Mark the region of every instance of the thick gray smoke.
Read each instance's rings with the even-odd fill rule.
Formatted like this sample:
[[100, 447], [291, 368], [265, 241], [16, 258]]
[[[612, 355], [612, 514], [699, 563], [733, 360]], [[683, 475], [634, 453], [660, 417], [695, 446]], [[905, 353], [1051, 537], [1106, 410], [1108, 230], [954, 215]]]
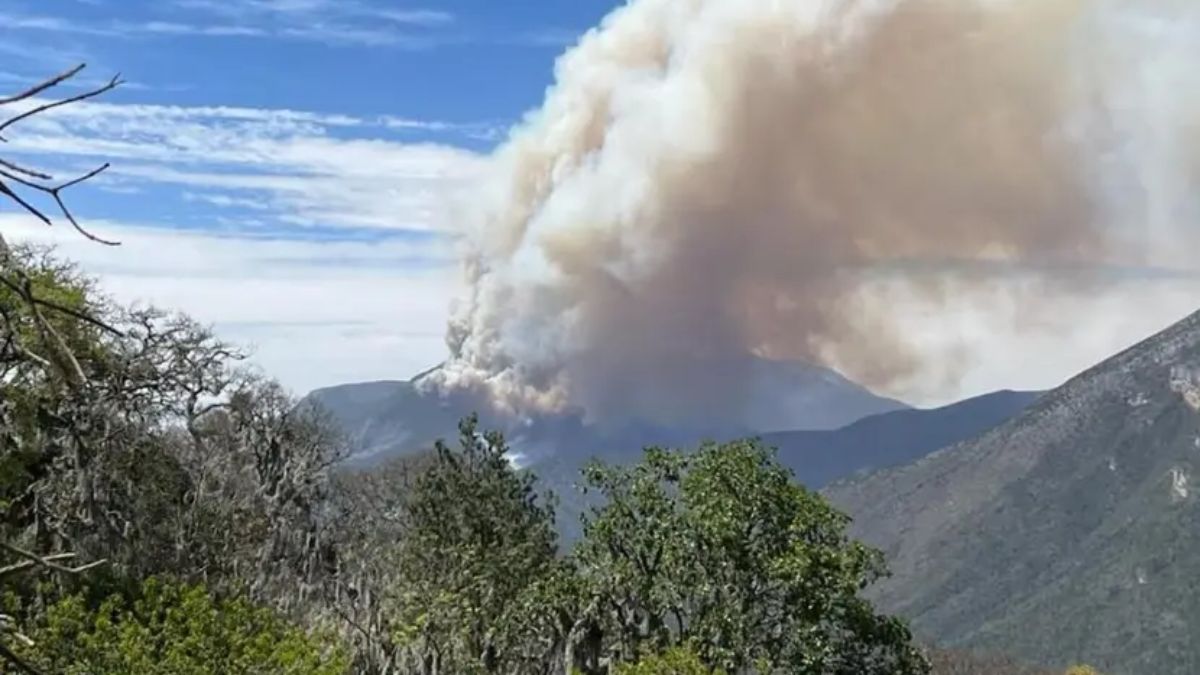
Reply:
[[744, 398], [751, 356], [797, 359], [830, 366], [865, 384], [883, 386], [954, 376], [959, 359], [927, 359], [900, 324], [910, 300], [927, 304], [966, 294], [1020, 293], [1031, 306], [1054, 294], [1072, 293], [1102, 282], [1105, 266], [1160, 264], [1156, 244], [1179, 240], [1176, 226], [1194, 209], [1198, 141], [1197, 9], [1182, 0], [637, 0], [618, 10], [560, 59], [548, 98], [493, 157], [491, 175], [468, 206], [468, 296], [456, 310], [449, 333], [452, 360], [426, 383], [485, 392], [503, 409], [524, 413], [579, 408], [595, 418], [639, 417], [663, 422], [723, 414]]

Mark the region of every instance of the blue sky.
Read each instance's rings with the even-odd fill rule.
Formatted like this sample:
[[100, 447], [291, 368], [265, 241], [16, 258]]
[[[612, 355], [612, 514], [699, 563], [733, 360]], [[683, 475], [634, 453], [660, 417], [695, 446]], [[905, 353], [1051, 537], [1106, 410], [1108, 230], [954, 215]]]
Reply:
[[12, 131], [7, 152], [63, 175], [111, 160], [113, 170], [72, 195], [74, 207], [99, 234], [122, 241], [115, 250], [84, 242], [61, 228], [50, 230], [11, 210], [0, 210], [0, 225], [8, 236], [53, 244], [97, 275], [118, 299], [181, 309], [214, 326], [223, 336], [254, 348], [258, 363], [298, 391], [343, 381], [405, 377], [442, 358], [446, 311], [458, 288], [451, 219], [485, 157], [525, 113], [537, 107], [553, 78], [554, 59], [619, 3], [612, 0], [531, 1], [451, 0], [424, 4], [391, 0], [4, 0], [0, 8], [0, 91], [11, 92], [82, 61], [89, 66], [64, 95], [120, 73], [129, 83], [102, 99], [30, 121]]

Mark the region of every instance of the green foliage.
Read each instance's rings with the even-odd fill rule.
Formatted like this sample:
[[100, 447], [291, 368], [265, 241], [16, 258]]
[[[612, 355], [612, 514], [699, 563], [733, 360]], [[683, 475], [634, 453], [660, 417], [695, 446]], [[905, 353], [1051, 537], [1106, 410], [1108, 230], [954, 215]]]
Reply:
[[532, 476], [516, 472], [506, 457], [507, 448], [500, 434], [479, 435], [473, 417], [461, 424], [459, 450], [438, 443], [435, 461], [415, 481], [405, 507], [404, 536], [396, 556], [403, 587], [391, 590], [396, 641], [407, 648], [410, 657], [422, 662], [436, 657], [443, 671], [461, 673], [494, 671], [501, 661], [507, 617], [522, 593], [555, 565], [556, 545], [552, 506], [538, 499]]
[[202, 588], [173, 585], [152, 580], [145, 583], [134, 598], [112, 597], [93, 610], [82, 596], [71, 596], [51, 606], [43, 623], [31, 634], [35, 645], [24, 656], [47, 671], [67, 675], [102, 673], [113, 675], [334, 675], [347, 672], [347, 655], [331, 643], [288, 624], [272, 611], [254, 606], [241, 599], [217, 600]]
[[585, 539], [574, 557], [588, 594], [600, 598], [592, 617], [606, 637], [605, 650], [628, 662], [648, 648], [660, 652], [674, 645], [692, 643], [705, 664], [731, 672], [846, 673], [899, 675], [926, 672], [926, 660], [911, 646], [911, 634], [898, 619], [876, 615], [858, 593], [886, 572], [880, 554], [846, 538], [847, 519], [818, 496], [798, 485], [768, 450], [754, 441], [704, 446], [693, 456], [656, 449], [648, 450], [642, 464], [632, 468], [590, 467], [587, 482], [607, 499], [585, 524]]
[[635, 663], [618, 665], [613, 675], [726, 675], [724, 670], [710, 670], [694, 650], [683, 647], [672, 648], [661, 654], [655, 654], [644, 657]]
[[[62, 394], [53, 369], [39, 367], [34, 357], [47, 358], [46, 336], [39, 328], [34, 310], [12, 287], [0, 283], [0, 441], [0, 513], [9, 524], [22, 513], [20, 499], [27, 494], [30, 485], [45, 468], [45, 458], [37, 443], [58, 420], [56, 401]], [[95, 303], [91, 284], [71, 265], [55, 260], [42, 251], [26, 247], [12, 249], [11, 265], [20, 265], [33, 297], [71, 311], [83, 312]], [[40, 314], [79, 358], [97, 358], [103, 351], [98, 329], [68, 314], [41, 306]], [[19, 279], [9, 279], [15, 285]]]

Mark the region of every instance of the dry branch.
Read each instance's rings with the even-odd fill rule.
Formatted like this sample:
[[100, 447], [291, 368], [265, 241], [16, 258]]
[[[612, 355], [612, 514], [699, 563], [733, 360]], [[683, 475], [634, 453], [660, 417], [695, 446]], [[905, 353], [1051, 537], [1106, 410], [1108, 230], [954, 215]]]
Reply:
[[[22, 188], [51, 198], [63, 216], [77, 232], [89, 239], [101, 244], [115, 246], [118, 242], [104, 239], [93, 234], [79, 223], [63, 198], [63, 192], [98, 175], [110, 167], [107, 163], [80, 176], [61, 182], [56, 183], [49, 173], [0, 157], [0, 196], [6, 197], [26, 212], [48, 225], [54, 224], [48, 215], [19, 192]], [[0, 134], [19, 123], [51, 110], [97, 97], [118, 87], [123, 82], [118, 75], [103, 85], [63, 99], [37, 104], [0, 122]], [[35, 101], [36, 96], [73, 78], [86, 68], [86, 63], [75, 67], [14, 95], [0, 98], [0, 106]], [[6, 138], [0, 135], [0, 142], [7, 142]]]
[[[0, 542], [0, 548], [22, 559], [32, 567], [41, 567], [48, 570], [71, 575], [77, 575], [106, 564], [104, 560], [95, 561], [87, 564], [75, 567], [69, 567], [59, 564], [60, 560], [75, 558], [75, 553], [63, 553], [44, 556], [35, 554], [5, 542]], [[10, 568], [4, 568], [0, 573], [1, 574]]]

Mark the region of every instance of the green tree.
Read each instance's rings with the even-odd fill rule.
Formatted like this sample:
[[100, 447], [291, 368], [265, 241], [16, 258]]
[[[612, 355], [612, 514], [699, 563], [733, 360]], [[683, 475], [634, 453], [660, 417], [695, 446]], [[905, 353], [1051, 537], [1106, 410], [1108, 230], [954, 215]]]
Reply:
[[114, 596], [92, 609], [84, 596], [72, 596], [55, 603], [32, 635], [33, 646], [26, 649], [23, 658], [49, 672], [65, 675], [267, 675], [338, 675], [347, 672], [348, 657], [333, 641], [290, 625], [271, 610], [255, 606], [242, 599], [216, 599], [202, 587], [173, 585], [150, 579], [132, 597]]
[[707, 667], [697, 653], [693, 649], [682, 647], [674, 647], [661, 654], [647, 655], [635, 663], [618, 665], [613, 675], [725, 675], [724, 671], [714, 671]]
[[[603, 641], [602, 651], [618, 662], [633, 661], [647, 649], [661, 653], [676, 645], [692, 644], [704, 665], [732, 672], [891, 675], [926, 672], [927, 662], [911, 643], [911, 634], [900, 620], [876, 614], [859, 592], [886, 572], [880, 554], [846, 537], [847, 519], [818, 496], [795, 483], [790, 472], [776, 461], [773, 452], [754, 441], [705, 446], [692, 456], [651, 448], [640, 465], [627, 469], [595, 465], [586, 472], [587, 484], [606, 498], [585, 522], [585, 537], [574, 557], [587, 596], [600, 599], [587, 610]], [[590, 665], [577, 661], [575, 665], [588, 673]]]
[[439, 441], [431, 465], [415, 480], [404, 508], [403, 536], [395, 556], [402, 587], [393, 590], [391, 601], [397, 642], [405, 648], [407, 667], [415, 672], [446, 673], [498, 672], [507, 657], [503, 650], [509, 615], [528, 586], [555, 568], [557, 551], [552, 505], [537, 497], [533, 477], [515, 470], [506, 455], [508, 449], [499, 433], [480, 434], [474, 417], [460, 424], [460, 448], [454, 450]]

